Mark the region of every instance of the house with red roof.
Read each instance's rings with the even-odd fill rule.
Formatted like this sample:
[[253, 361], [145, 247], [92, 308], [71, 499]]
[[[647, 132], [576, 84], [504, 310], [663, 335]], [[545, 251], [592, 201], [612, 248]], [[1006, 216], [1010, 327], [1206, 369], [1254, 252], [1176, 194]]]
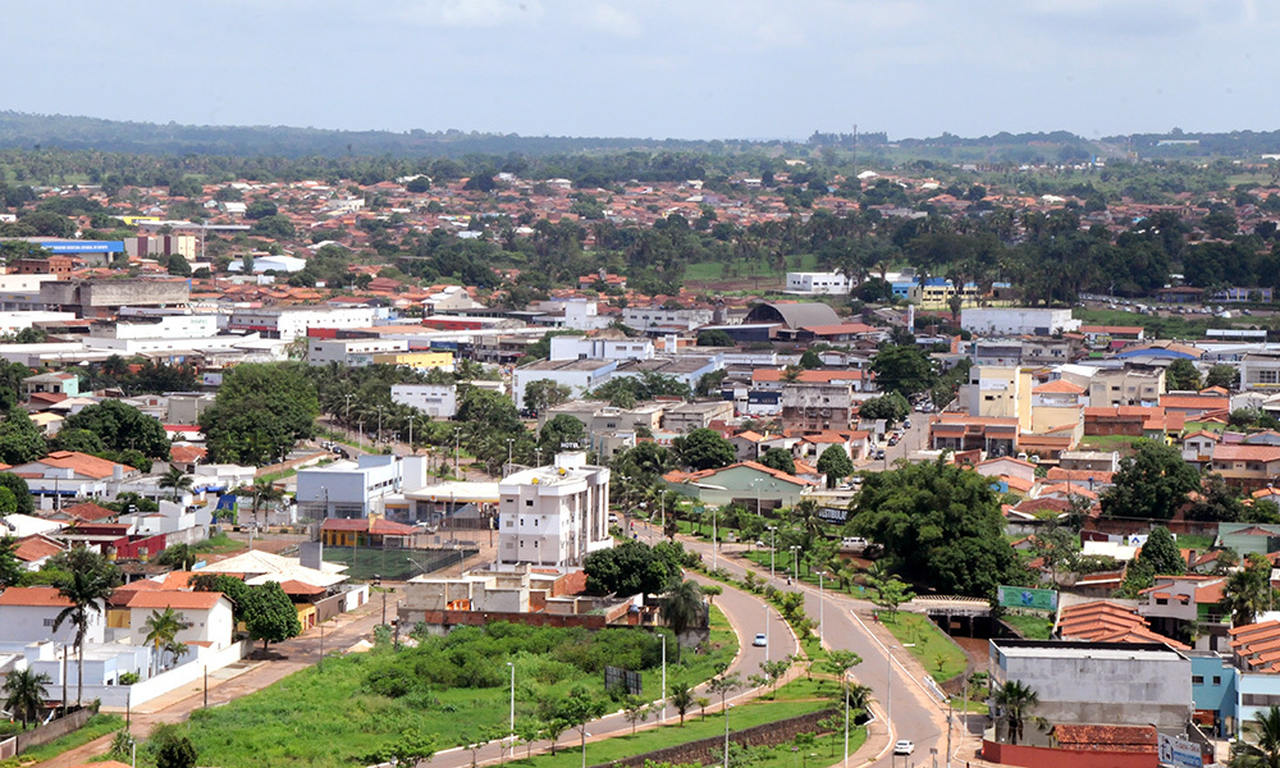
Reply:
[[[53, 626], [59, 613], [73, 604], [68, 599], [62, 596], [57, 588], [45, 586], [9, 587], [0, 594], [0, 642], [22, 643], [26, 644], [48, 641], [64, 644], [74, 644], [77, 632], [72, 622], [66, 621], [55, 631]], [[86, 643], [101, 643], [104, 639], [106, 626], [104, 605], [100, 611], [87, 611], [87, 627], [85, 637]]]
[[1248, 491], [1256, 490], [1267, 486], [1280, 477], [1280, 446], [1265, 445], [1218, 443], [1213, 449], [1211, 465], [1213, 472], [1220, 474], [1230, 484]]
[[55, 451], [40, 459], [13, 467], [10, 471], [25, 480], [39, 507], [45, 509], [54, 509], [62, 505], [63, 501], [88, 498], [114, 497], [116, 488], [123, 482], [138, 477], [141, 473], [133, 467], [76, 451]]
[[1096, 600], [1066, 606], [1061, 609], [1053, 632], [1062, 639], [1090, 642], [1134, 643], [1162, 643], [1177, 650], [1189, 650], [1189, 646], [1173, 638], [1161, 634], [1151, 629], [1147, 620], [1133, 608], [1109, 600]]
[[1189, 637], [1194, 629], [1198, 631], [1194, 643], [1197, 650], [1226, 651], [1230, 615], [1220, 607], [1228, 577], [1221, 575], [1184, 574], [1180, 575], [1158, 575], [1154, 577], [1154, 585], [1140, 593], [1138, 613], [1150, 621], [1153, 629], [1170, 636]]
[[219, 649], [229, 646], [233, 639], [235, 626], [232, 601], [221, 592], [161, 589], [136, 589], [126, 604], [128, 611], [128, 624], [123, 628], [128, 630], [136, 644], [144, 644], [147, 631], [146, 620], [157, 612], [161, 613], [170, 608], [180, 615], [180, 621], [185, 625], [175, 638], [186, 645], [199, 645]]
[[321, 525], [321, 539], [325, 546], [342, 547], [351, 547], [355, 546], [408, 548], [412, 547], [419, 530], [413, 526], [387, 520], [377, 514], [364, 518], [345, 519], [341, 518], [326, 518]]

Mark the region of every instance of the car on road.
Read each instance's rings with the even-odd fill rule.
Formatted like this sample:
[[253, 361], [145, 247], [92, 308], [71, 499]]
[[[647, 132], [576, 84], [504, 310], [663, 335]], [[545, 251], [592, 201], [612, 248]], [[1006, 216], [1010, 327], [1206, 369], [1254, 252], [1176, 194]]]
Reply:
[[885, 458], [885, 453], [884, 449], [876, 449], [874, 456], [874, 459], [879, 460]]
[[756, 633], [753, 640], [753, 646], [760, 647], [767, 647], [767, 636], [763, 633]]
[[617, 524], [619, 521], [617, 514], [611, 512], [608, 516], [608, 523], [613, 524]]
[[906, 429], [910, 429], [911, 427], [911, 421], [908, 417], [903, 423], [903, 427]]
[[914, 751], [915, 747], [913, 741], [902, 739], [904, 740], [899, 740], [895, 743], [893, 753], [895, 755], [911, 755]]

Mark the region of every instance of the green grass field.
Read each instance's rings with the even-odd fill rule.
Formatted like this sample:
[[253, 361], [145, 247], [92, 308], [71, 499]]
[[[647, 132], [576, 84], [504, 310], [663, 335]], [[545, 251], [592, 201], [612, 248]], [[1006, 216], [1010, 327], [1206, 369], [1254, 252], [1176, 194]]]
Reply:
[[1048, 639], [1052, 628], [1052, 619], [1042, 615], [1030, 614], [1009, 614], [1002, 617], [1004, 622], [1012, 627], [1026, 639]]
[[[504, 728], [508, 720], [509, 687], [433, 689], [429, 700], [408, 701], [411, 697], [391, 698], [366, 691], [366, 672], [372, 666], [371, 653], [327, 658], [322, 669], [314, 667], [298, 672], [263, 690], [214, 709], [192, 714], [190, 734], [198, 750], [201, 764], [235, 768], [256, 766], [333, 768], [356, 765], [406, 729], [415, 729], [435, 736], [441, 749], [464, 743], [487, 730]], [[683, 663], [668, 663], [668, 680], [684, 679], [693, 682], [707, 679], [736, 655], [738, 641], [721, 612], [712, 608], [711, 652], [699, 655], [685, 650]], [[517, 718], [532, 716], [540, 699], [564, 693], [575, 684], [584, 683], [599, 695], [603, 695], [603, 676], [576, 674], [543, 686], [522, 678], [517, 668]], [[659, 698], [661, 669], [642, 671], [644, 698]], [[505, 659], [494, 659], [492, 664], [505, 666]], [[383, 649], [374, 654], [394, 652]]]
[[967, 660], [963, 651], [953, 642], [926, 616], [902, 612], [892, 617], [880, 614], [884, 624], [906, 649], [917, 658], [935, 680], [941, 683], [965, 672]]
[[1081, 320], [1090, 325], [1123, 325], [1140, 326], [1147, 330], [1148, 335], [1163, 339], [1176, 338], [1196, 339], [1203, 338], [1208, 328], [1232, 327], [1237, 325], [1246, 326], [1259, 324], [1257, 320], [1249, 317], [1225, 319], [1212, 318], [1202, 315], [1189, 317], [1176, 315], [1167, 317], [1147, 315], [1121, 310], [1078, 308], [1073, 309], [1073, 317]]
[[1131, 451], [1135, 442], [1143, 438], [1123, 435], [1108, 435], [1104, 436], [1086, 436], [1081, 442], [1082, 450], [1117, 451], [1124, 453]]
[[198, 553], [210, 553], [219, 554], [246, 549], [246, 545], [242, 542], [237, 541], [231, 538], [224, 533], [219, 533], [201, 542], [191, 548]]
[[[709, 261], [692, 263], [686, 266], [684, 274], [684, 283], [690, 283], [751, 278], [784, 280], [785, 276], [771, 260], [755, 260], [727, 262]], [[790, 255], [787, 259], [787, 269], [796, 270], [812, 271], [817, 269], [817, 254]]]
[[[724, 719], [719, 712], [702, 717], [695, 706], [686, 716], [686, 723], [681, 727], [677, 713], [668, 709], [669, 724], [661, 727], [587, 744], [586, 757], [588, 764], [599, 764], [724, 733]], [[839, 703], [817, 688], [814, 683], [801, 678], [778, 688], [776, 700], [759, 699], [734, 707], [730, 711], [729, 729], [736, 731], [835, 706]], [[576, 730], [562, 735], [561, 748], [554, 757], [548, 753], [527, 758], [517, 749], [517, 759], [508, 763], [533, 768], [576, 768], [582, 761]], [[752, 762], [753, 767], [764, 766], [788, 768], [793, 757], [792, 742], [787, 742], [760, 752], [760, 762]], [[843, 732], [819, 739], [805, 748], [829, 757], [843, 747]], [[855, 751], [865, 740], [865, 728], [858, 727], [850, 729], [850, 752]], [[825, 765], [829, 761], [817, 760], [814, 765]]]

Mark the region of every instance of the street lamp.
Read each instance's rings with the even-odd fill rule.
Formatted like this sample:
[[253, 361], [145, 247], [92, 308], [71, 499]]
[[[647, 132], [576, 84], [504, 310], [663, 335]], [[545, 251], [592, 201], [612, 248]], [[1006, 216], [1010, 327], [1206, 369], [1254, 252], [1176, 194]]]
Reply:
[[667, 701], [667, 675], [666, 652], [666, 636], [662, 633], [661, 638], [662, 650], [661, 654], [662, 666], [662, 709], [659, 723], [664, 724], [665, 720]]
[[506, 473], [510, 473], [513, 459], [513, 446], [514, 438], [509, 437], [505, 440], [508, 444], [508, 458], [506, 470]]
[[383, 414], [385, 407], [379, 404], [376, 408], [378, 415], [378, 422], [376, 444], [380, 444], [382, 441], [382, 428]]
[[513, 662], [508, 661], [506, 664], [510, 669], [510, 726], [509, 724], [512, 753], [514, 757], [515, 736], [514, 732], [515, 714], [515, 671]]
[[772, 582], [775, 578], [776, 531], [777, 527], [772, 525], [767, 527], [770, 532], [770, 581]]
[[[718, 508], [712, 510], [712, 542], [713, 556], [712, 571], [718, 570], [718, 543], [717, 528]], [[728, 492], [728, 488], [724, 486], [712, 484], [695, 482], [691, 484], [699, 488]]]
[[825, 571], [818, 571], [819, 585], [819, 608], [820, 612], [819, 621], [820, 646], [824, 644], [824, 603], [823, 588]]
[[458, 475], [459, 469], [459, 444], [461, 427], [454, 427], [455, 447], [455, 460], [454, 469], [455, 475]]
[[356, 395], [353, 393], [349, 393], [344, 395], [345, 404], [344, 421], [349, 427], [349, 412], [351, 399]]
[[798, 551], [802, 548], [798, 545], [792, 545], [788, 548], [793, 552], [793, 571], [795, 580], [799, 583], [798, 566]]

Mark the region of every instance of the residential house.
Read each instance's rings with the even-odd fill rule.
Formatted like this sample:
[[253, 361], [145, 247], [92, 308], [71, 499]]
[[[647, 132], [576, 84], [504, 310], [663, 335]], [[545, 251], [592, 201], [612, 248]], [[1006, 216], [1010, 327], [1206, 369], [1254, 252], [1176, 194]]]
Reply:
[[232, 644], [235, 626], [232, 601], [221, 593], [181, 590], [135, 590], [127, 603], [129, 633], [135, 643], [144, 644], [148, 630], [146, 621], [155, 613], [171, 608], [179, 615], [183, 627], [176, 636], [177, 641], [190, 645], [202, 645], [217, 649], [224, 648]]
[[976, 416], [963, 413], [945, 412], [937, 415], [936, 419], [930, 423], [929, 444], [932, 449], [957, 451], [980, 450], [991, 456], [1017, 455], [1019, 445], [1019, 427], [1017, 418], [1007, 418]]
[[37, 505], [44, 509], [56, 509], [69, 499], [83, 499], [115, 496], [114, 489], [127, 480], [138, 477], [140, 473], [135, 468], [83, 453], [72, 451], [55, 451], [40, 459], [13, 467], [9, 471], [24, 478], [32, 495], [36, 497]]
[[[56, 587], [34, 586], [30, 587], [9, 587], [0, 594], [0, 642], [29, 643], [48, 641], [69, 645], [75, 643], [77, 630], [73, 622], [65, 621], [55, 632], [54, 625], [57, 616], [64, 609], [72, 606], [71, 601], [61, 595]], [[105, 623], [104, 610], [86, 612], [87, 622], [85, 641], [89, 643], [100, 643], [104, 641]]]
[[57, 372], [49, 372], [26, 377], [22, 381], [24, 396], [29, 400], [35, 393], [61, 395], [67, 397], [75, 397], [80, 395], [79, 378], [75, 373]]
[[1230, 412], [1230, 396], [1223, 390], [1214, 388], [1203, 390], [1197, 393], [1172, 392], [1161, 395], [1158, 403], [1169, 412], [1181, 412], [1188, 421], [1194, 421], [1205, 415], [1217, 412], [1226, 413]]
[[1190, 637], [1197, 650], [1227, 651], [1227, 632], [1229, 615], [1221, 607], [1227, 576], [1185, 574], [1187, 575], [1157, 575], [1153, 586], [1140, 592], [1138, 612], [1152, 622], [1153, 628], [1167, 635], [1185, 637]]
[[1165, 370], [1159, 367], [1145, 368], [1127, 367], [1097, 370], [1086, 380], [1089, 391], [1089, 403], [1090, 407], [1111, 406], [1153, 406], [1159, 404], [1161, 394], [1165, 389]]
[[1220, 474], [1231, 485], [1250, 491], [1265, 487], [1280, 476], [1280, 446], [1220, 443], [1213, 447], [1211, 464], [1213, 472]]
[[321, 540], [326, 547], [412, 548], [420, 530], [414, 526], [390, 521], [378, 516], [373, 516], [368, 518], [358, 519], [329, 518], [324, 520], [320, 528]]
[[759, 510], [766, 504], [771, 508], [794, 506], [815, 483], [765, 466], [754, 461], [743, 461], [721, 468], [704, 470], [688, 473], [680, 471], [669, 472], [662, 477], [670, 489], [693, 498], [706, 505], [722, 506], [737, 503]]
[[1087, 642], [1130, 643], [1148, 644], [1159, 643], [1178, 650], [1190, 650], [1188, 646], [1168, 636], [1155, 631], [1149, 626], [1149, 622], [1132, 607], [1108, 600], [1097, 600], [1077, 603], [1061, 608], [1052, 633], [1062, 639]]

